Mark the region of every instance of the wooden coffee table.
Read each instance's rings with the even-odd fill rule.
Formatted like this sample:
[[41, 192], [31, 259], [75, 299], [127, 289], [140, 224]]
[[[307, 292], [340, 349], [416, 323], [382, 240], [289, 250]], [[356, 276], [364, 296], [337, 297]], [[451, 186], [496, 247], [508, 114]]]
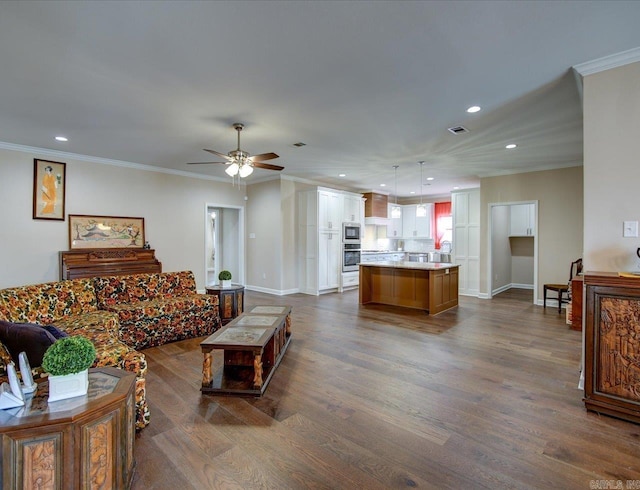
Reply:
[[[265, 305], [255, 307], [249, 312], [241, 314], [224, 327], [207, 338], [200, 344], [203, 355], [203, 375], [201, 392], [208, 393], [262, 396], [291, 341], [291, 333], [290, 306], [273, 306]], [[214, 349], [221, 351], [223, 356], [222, 366], [214, 375], [212, 366]]]

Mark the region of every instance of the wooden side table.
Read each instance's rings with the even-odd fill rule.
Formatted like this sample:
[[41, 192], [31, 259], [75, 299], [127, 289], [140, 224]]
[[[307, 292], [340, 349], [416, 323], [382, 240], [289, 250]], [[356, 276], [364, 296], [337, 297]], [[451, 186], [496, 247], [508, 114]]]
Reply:
[[89, 389], [87, 395], [48, 403], [48, 383], [46, 379], [38, 380], [37, 390], [27, 398], [25, 406], [0, 411], [0, 445], [2, 466], [0, 476], [0, 487], [4, 489], [45, 488], [56, 489], [79, 488], [93, 488], [97, 482], [102, 482], [103, 488], [130, 488], [134, 469], [135, 407], [135, 374], [115, 368], [106, 367], [89, 370]]
[[232, 285], [228, 287], [216, 286], [206, 286], [206, 293], [208, 294], [217, 296], [219, 300], [219, 308], [222, 325], [225, 325], [234, 319], [244, 311], [244, 285]]

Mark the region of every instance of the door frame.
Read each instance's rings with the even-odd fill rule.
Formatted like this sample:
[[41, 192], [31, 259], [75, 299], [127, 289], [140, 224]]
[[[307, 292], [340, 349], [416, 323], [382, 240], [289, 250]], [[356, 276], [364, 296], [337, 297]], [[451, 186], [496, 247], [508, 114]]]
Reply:
[[493, 250], [492, 246], [493, 226], [493, 207], [502, 206], [507, 206], [521, 204], [534, 204], [535, 215], [534, 218], [535, 229], [534, 242], [534, 270], [533, 293], [533, 304], [538, 305], [538, 268], [539, 256], [538, 252], [539, 238], [538, 240], [539, 232], [538, 218], [539, 212], [539, 200], [526, 200], [524, 201], [514, 201], [491, 203], [488, 204], [488, 228], [487, 239], [488, 243], [487, 280], [487, 295], [490, 300], [493, 296]]
[[238, 277], [234, 277], [234, 282], [245, 284], [245, 265], [246, 261], [245, 252], [245, 210], [244, 206], [235, 206], [227, 204], [215, 203], [205, 203], [203, 220], [204, 228], [203, 236], [204, 240], [203, 245], [204, 269], [205, 285], [207, 285], [208, 277], [208, 269], [207, 265], [208, 261], [207, 245], [208, 222], [210, 213], [212, 208], [221, 210], [226, 209], [238, 210], [238, 232], [237, 243], [238, 265]]

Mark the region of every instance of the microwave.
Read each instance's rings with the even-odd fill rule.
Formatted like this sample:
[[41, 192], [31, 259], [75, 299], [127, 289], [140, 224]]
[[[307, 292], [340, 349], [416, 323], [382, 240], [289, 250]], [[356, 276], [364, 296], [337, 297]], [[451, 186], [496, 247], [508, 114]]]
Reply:
[[360, 243], [361, 239], [361, 224], [357, 223], [344, 222], [342, 228], [343, 229], [342, 238], [343, 243]]

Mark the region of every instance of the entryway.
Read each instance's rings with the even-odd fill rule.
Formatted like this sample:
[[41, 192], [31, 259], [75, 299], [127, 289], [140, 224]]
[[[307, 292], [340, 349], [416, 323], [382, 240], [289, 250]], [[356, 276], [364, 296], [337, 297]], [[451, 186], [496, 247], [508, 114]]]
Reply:
[[221, 270], [231, 271], [233, 283], [244, 284], [245, 275], [244, 266], [244, 209], [240, 207], [231, 207], [212, 204], [207, 204], [205, 211], [205, 269], [206, 285], [218, 284], [218, 275]]

